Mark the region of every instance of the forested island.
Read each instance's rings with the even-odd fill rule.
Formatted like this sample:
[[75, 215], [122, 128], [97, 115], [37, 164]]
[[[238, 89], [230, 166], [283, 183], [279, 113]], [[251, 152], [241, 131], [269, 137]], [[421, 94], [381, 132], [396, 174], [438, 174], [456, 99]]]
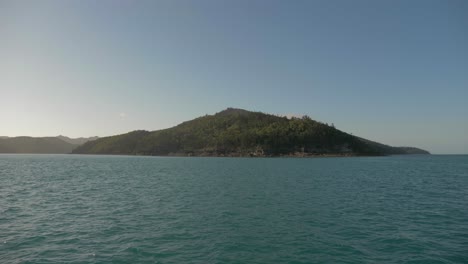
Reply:
[[321, 156], [372, 156], [402, 154], [430, 154], [426, 150], [410, 147], [393, 147], [364, 139], [341, 131], [330, 125], [313, 120], [307, 116], [291, 118], [240, 109], [230, 108], [218, 113], [197, 118], [167, 129], [152, 131], [139, 130], [120, 135], [106, 137], [87, 142], [73, 150], [73, 154], [110, 154], [133, 155], [182, 156], [219, 156], [242, 157], [268, 157], [287, 156], [298, 157]]

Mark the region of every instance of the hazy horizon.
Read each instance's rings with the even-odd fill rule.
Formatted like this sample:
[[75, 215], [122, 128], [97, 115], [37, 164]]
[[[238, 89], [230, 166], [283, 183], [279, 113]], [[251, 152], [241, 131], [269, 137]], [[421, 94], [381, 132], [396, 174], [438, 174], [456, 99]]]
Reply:
[[136, 130], [156, 130], [171, 127], [185, 121], [231, 107], [280, 115], [307, 115], [316, 120], [333, 124], [344, 132], [393, 146], [412, 146], [425, 149], [435, 154], [468, 154], [468, 73], [468, 3], [463, 1], [299, 1], [292, 3], [280, 1], [121, 1], [0, 1], [0, 54], [1, 136], [67, 136], [71, 138], [114, 135]]

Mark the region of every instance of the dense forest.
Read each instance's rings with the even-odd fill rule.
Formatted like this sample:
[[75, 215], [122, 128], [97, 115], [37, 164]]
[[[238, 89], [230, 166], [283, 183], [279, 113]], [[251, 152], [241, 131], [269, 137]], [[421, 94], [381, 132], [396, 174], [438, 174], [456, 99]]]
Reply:
[[428, 152], [416, 148], [392, 147], [360, 138], [341, 131], [332, 126], [313, 120], [307, 116], [300, 118], [290, 118], [239, 109], [229, 108], [214, 115], [208, 115], [185, 122], [171, 128], [151, 132], [140, 130], [120, 135], [102, 138], [88, 142], [74, 149], [73, 153], [80, 154], [114, 154], [176, 156], [303, 156], [328, 155], [378, 155], [401, 154], [428, 154]]

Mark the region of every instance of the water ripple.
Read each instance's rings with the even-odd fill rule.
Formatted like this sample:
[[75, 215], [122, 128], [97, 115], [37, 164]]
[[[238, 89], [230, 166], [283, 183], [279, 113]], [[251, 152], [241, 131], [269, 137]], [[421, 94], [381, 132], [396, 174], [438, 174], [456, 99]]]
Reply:
[[468, 263], [468, 156], [424, 156], [361, 158], [293, 159], [173, 158], [106, 156], [37, 155], [0, 155], [0, 263], [268, 263]]

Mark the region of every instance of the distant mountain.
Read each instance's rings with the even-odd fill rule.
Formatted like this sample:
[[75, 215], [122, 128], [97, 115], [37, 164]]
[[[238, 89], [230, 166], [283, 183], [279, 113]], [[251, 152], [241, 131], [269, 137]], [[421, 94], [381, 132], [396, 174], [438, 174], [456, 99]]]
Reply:
[[333, 156], [411, 154], [416, 153], [430, 154], [426, 150], [408, 147], [393, 147], [364, 139], [348, 134], [326, 124], [312, 120], [307, 116], [300, 118], [290, 118], [233, 108], [229, 108], [214, 115], [208, 115], [185, 122], [171, 128], [151, 132], [142, 130], [120, 135], [102, 138], [88, 142], [74, 149], [72, 153], [81, 154], [111, 154], [197, 156], [307, 156], [324, 155]]
[[86, 138], [82, 137], [78, 138], [71, 138], [61, 135], [60, 135], [56, 137], [64, 141], [74, 145], [81, 145], [89, 141], [95, 140], [99, 138], [100, 137], [90, 137]]
[[96, 139], [96, 137], [90, 138], [85, 138], [73, 139], [66, 137], [62, 136], [54, 137], [30, 137], [23, 136], [19, 137], [0, 137], [0, 153], [37, 153], [58, 154], [71, 153], [73, 149], [81, 144], [90, 140]]
[[0, 139], [0, 153], [69, 153], [77, 146], [64, 141], [58, 138], [54, 137], [44, 137], [40, 138], [28, 137], [10, 137], [6, 138]]

